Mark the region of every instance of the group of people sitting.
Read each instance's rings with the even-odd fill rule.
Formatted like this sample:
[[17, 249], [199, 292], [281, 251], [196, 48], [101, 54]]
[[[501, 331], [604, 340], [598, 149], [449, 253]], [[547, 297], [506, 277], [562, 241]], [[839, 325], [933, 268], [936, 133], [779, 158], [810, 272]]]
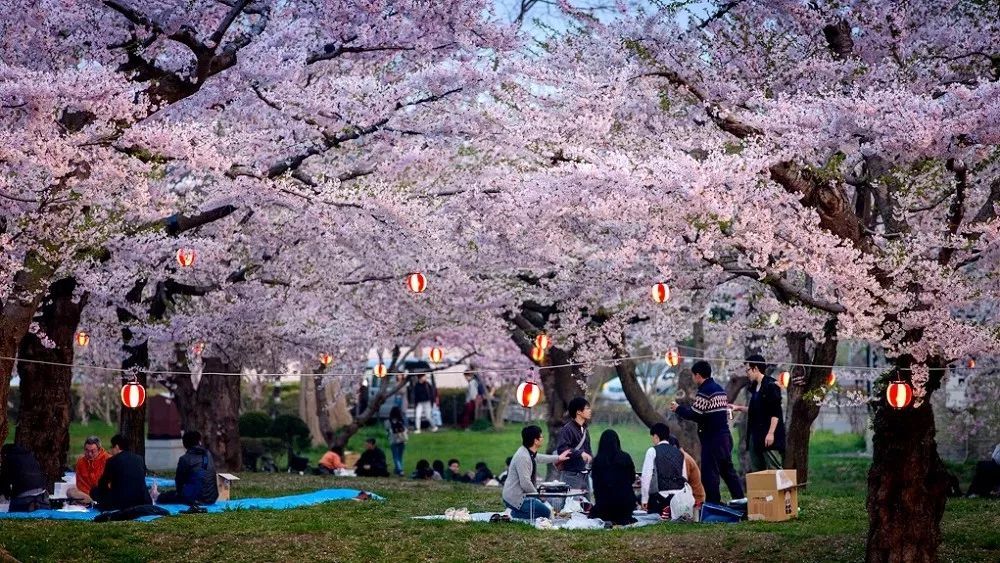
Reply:
[[462, 472], [460, 460], [453, 458], [448, 461], [447, 469], [441, 460], [429, 461], [425, 459], [419, 460], [411, 477], [420, 480], [438, 480], [492, 486], [498, 486], [499, 482], [485, 462], [481, 461], [475, 464], [475, 470]]
[[[376, 440], [371, 437], [365, 440], [365, 448], [355, 465], [354, 471], [356, 476], [378, 477], [388, 477], [389, 473], [386, 456], [383, 450], [376, 445]], [[334, 446], [322, 456], [315, 471], [319, 475], [334, 475], [347, 468], [344, 461], [345, 457], [343, 449], [338, 446]]]
[[[85, 439], [83, 453], [75, 465], [76, 482], [66, 493], [68, 499], [85, 505], [95, 505], [100, 511], [123, 510], [154, 503], [167, 504], [205, 505], [215, 503], [218, 497], [215, 465], [211, 454], [201, 443], [201, 434], [195, 430], [183, 433], [182, 442], [186, 451], [178, 461], [175, 477], [176, 489], [164, 491], [153, 498], [146, 484], [146, 466], [142, 457], [131, 452], [131, 442], [126, 436], [119, 434], [112, 437], [110, 450], [103, 449], [99, 438], [93, 435]], [[8, 444], [0, 448], [0, 495], [10, 498], [9, 512], [26, 512], [50, 508], [47, 480], [35, 457], [28, 449], [18, 444]]]

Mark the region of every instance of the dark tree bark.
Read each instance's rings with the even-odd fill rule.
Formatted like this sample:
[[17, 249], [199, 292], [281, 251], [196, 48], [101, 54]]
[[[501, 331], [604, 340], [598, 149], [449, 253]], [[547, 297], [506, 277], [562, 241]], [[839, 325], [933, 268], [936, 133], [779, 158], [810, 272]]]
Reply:
[[[387, 400], [405, 387], [410, 378], [406, 377], [393, 385], [386, 384], [379, 387], [379, 391], [374, 397], [370, 399], [367, 407], [364, 411], [353, 418], [352, 422], [323, 437], [331, 448], [336, 447], [345, 448], [351, 437], [355, 434], [373, 418], [376, 417], [381, 407]], [[393, 349], [390, 363], [387, 367], [387, 372], [392, 373], [398, 372], [403, 359], [400, 355], [400, 350], [397, 345]], [[418, 426], [421, 421], [417, 421]]]
[[[813, 399], [825, 384], [830, 371], [828, 367], [808, 367], [796, 366], [793, 370], [788, 392], [788, 412], [786, 428], [786, 448], [783, 467], [796, 470], [798, 482], [803, 483], [808, 482], [809, 460], [809, 445], [812, 425], [821, 410], [819, 404]], [[807, 335], [800, 333], [792, 333], [785, 336], [794, 363], [818, 366], [829, 366], [835, 363], [837, 350], [836, 319], [831, 319], [827, 323], [823, 342], [812, 343], [812, 350], [808, 350], [811, 340]]]
[[[19, 418], [14, 441], [32, 451], [46, 476], [48, 488], [61, 478], [69, 451], [69, 429], [72, 413], [71, 395], [72, 367], [75, 335], [87, 297], [83, 296], [77, 303], [73, 301], [76, 279], [66, 278], [52, 283], [36, 319], [42, 332], [55, 344], [54, 348], [46, 348], [35, 333], [27, 333], [21, 341], [19, 359], [32, 361], [18, 361], [18, 372], [21, 377]], [[34, 361], [45, 362], [64, 365], [41, 364]]]
[[[868, 476], [867, 508], [869, 517], [866, 558], [870, 563], [909, 562], [937, 562], [937, 550], [941, 540], [940, 524], [944, 514], [947, 497], [947, 471], [937, 452], [934, 419], [930, 396], [940, 386], [941, 371], [933, 372], [926, 387], [927, 393], [921, 405], [897, 410], [888, 406], [884, 397], [889, 378], [884, 378], [875, 389], [879, 399], [874, 407], [874, 457]], [[907, 374], [912, 358], [901, 358], [896, 364], [899, 374]], [[931, 368], [944, 368], [944, 362], [932, 362]], [[894, 379], [908, 380], [897, 374]]]
[[[238, 375], [211, 375], [211, 373], [222, 374], [232, 374], [236, 372], [231, 365], [216, 357], [204, 357], [204, 373], [196, 388], [190, 374], [171, 376], [166, 385], [174, 392], [176, 404], [184, 431], [195, 430], [202, 434], [205, 447], [212, 452], [217, 468], [224, 470], [238, 471], [242, 468], [240, 441], [238, 425], [240, 402], [240, 383], [242, 378]], [[184, 371], [183, 359], [186, 351], [180, 348], [177, 353], [178, 363], [172, 371]]]

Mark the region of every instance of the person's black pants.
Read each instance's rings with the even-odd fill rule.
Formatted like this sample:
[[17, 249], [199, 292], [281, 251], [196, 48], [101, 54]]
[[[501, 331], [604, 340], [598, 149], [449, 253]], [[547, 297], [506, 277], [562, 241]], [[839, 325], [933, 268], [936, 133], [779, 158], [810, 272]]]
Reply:
[[967, 494], [972, 495], [985, 496], [989, 495], [1000, 486], [1000, 465], [992, 460], [978, 462], [970, 485]]
[[720, 435], [703, 437], [701, 441], [702, 448], [701, 455], [701, 476], [706, 495], [706, 502], [721, 503], [720, 478], [725, 481], [733, 499], [739, 499], [745, 496], [741, 482], [732, 461], [732, 436], [727, 433]]

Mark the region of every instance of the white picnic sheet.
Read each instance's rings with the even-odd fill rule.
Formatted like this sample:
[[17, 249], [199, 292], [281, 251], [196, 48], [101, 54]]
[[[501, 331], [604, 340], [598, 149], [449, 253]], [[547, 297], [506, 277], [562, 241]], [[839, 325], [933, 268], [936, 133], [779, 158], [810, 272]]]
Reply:
[[[591, 519], [581, 513], [572, 513], [569, 518], [559, 517], [550, 519], [551, 527], [540, 525], [536, 522], [525, 519], [512, 519], [510, 521], [534, 526], [539, 529], [604, 529], [604, 521], [600, 519]], [[659, 514], [648, 514], [643, 511], [637, 511], [632, 514], [638, 522], [625, 526], [615, 526], [615, 528], [633, 528], [657, 524], [661, 522]], [[490, 522], [490, 518], [495, 514], [503, 514], [508, 512], [479, 512], [470, 514], [469, 522]], [[432, 520], [449, 520], [446, 515], [428, 515], [426, 516], [414, 516], [413, 519]]]

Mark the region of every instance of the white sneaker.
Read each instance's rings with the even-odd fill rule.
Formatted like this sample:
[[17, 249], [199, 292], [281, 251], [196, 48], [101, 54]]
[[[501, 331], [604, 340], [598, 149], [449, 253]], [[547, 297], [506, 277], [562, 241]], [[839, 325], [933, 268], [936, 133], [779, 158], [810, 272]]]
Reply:
[[437, 427], [435, 427], [431, 429], [431, 431], [436, 433], [437, 431], [438, 433], [439, 428]]
[[420, 429], [416, 429], [414, 433], [416, 434], [420, 434], [422, 431]]
[[731, 500], [729, 504], [731, 505], [735, 504], [737, 505], [746, 504], [748, 503], [748, 499], [744, 496], [743, 498]]

